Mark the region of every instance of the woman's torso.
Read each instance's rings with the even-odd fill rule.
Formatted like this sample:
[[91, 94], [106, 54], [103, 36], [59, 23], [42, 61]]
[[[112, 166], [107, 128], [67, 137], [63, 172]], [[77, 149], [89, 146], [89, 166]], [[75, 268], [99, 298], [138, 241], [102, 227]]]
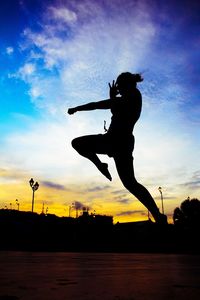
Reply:
[[126, 97], [122, 97], [112, 100], [111, 110], [112, 114], [111, 123], [108, 130], [107, 134], [112, 136], [114, 139], [115, 135], [118, 139], [122, 138], [123, 139], [127, 137], [127, 138], [131, 136], [134, 128], [135, 123], [136, 123], [140, 116], [142, 105], [142, 99], [140, 91], [138, 89], [134, 89], [134, 90], [130, 95]]

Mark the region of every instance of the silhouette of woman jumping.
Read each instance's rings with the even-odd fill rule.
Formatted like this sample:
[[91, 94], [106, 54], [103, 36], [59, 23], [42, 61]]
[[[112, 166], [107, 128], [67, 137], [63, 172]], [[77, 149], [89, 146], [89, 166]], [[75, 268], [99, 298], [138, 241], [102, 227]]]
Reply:
[[[108, 169], [108, 164], [101, 162], [97, 155], [98, 154], [106, 154], [114, 159], [118, 174], [125, 188], [131, 192], [151, 213], [157, 223], [167, 223], [167, 217], [159, 212], [159, 210], [154, 200], [146, 188], [139, 183], [137, 181], [134, 174], [133, 159], [132, 153], [134, 148], [134, 137], [132, 133], [135, 124], [140, 117], [142, 106], [142, 97], [140, 92], [137, 88], [137, 82], [144, 81], [140, 74], [134, 74], [127, 72], [119, 75], [115, 83], [114, 79], [111, 86], [109, 82], [110, 94], [110, 99], [90, 103], [72, 108], [69, 108], [68, 113], [71, 115], [78, 111], [86, 111], [98, 109], [110, 109], [112, 113], [111, 123], [109, 129], [105, 134], [91, 135], [84, 136], [73, 139], [72, 144], [73, 148], [81, 155], [89, 159], [98, 169], [101, 173], [111, 181], [112, 179]], [[118, 93], [121, 95], [117, 97]]]

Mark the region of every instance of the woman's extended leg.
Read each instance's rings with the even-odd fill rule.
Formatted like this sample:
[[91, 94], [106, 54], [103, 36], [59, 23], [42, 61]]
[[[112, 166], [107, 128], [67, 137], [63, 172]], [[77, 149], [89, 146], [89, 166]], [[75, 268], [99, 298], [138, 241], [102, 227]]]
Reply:
[[106, 154], [106, 151], [104, 143], [101, 135], [87, 135], [89, 136], [84, 136], [76, 138], [72, 141], [72, 145], [75, 150], [81, 155], [88, 159], [95, 164], [95, 165], [102, 174], [111, 181], [113, 179], [112, 178], [108, 170], [108, 164], [104, 163], [101, 162], [97, 155], [97, 153], [102, 154]]
[[163, 223], [167, 223], [167, 219], [166, 216], [160, 213], [158, 208], [154, 200], [151, 195], [145, 187], [139, 183], [137, 181], [134, 174], [133, 162], [132, 155], [130, 154], [128, 155], [119, 155], [115, 157], [114, 158], [117, 170], [120, 178], [125, 188], [131, 192], [151, 213], [154, 218], [156, 222]]

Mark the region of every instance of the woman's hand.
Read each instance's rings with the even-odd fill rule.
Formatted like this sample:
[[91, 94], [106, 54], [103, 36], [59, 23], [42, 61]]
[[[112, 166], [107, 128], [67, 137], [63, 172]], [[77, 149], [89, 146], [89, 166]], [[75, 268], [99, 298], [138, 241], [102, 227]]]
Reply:
[[111, 99], [115, 98], [119, 93], [115, 82], [113, 79], [112, 86], [109, 82], [110, 94], [110, 99]]
[[69, 108], [68, 110], [68, 114], [72, 115], [73, 114], [78, 111], [75, 109], [77, 108]]

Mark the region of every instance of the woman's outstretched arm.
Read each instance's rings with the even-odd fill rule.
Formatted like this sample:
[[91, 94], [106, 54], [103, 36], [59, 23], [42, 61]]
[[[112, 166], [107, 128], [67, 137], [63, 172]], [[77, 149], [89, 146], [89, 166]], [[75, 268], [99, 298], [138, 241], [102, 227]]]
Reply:
[[68, 114], [73, 114], [78, 111], [86, 111], [98, 109], [110, 109], [111, 107], [111, 101], [113, 100], [108, 99], [107, 100], [103, 100], [101, 101], [88, 103], [83, 105], [72, 108], [69, 108], [68, 110]]

